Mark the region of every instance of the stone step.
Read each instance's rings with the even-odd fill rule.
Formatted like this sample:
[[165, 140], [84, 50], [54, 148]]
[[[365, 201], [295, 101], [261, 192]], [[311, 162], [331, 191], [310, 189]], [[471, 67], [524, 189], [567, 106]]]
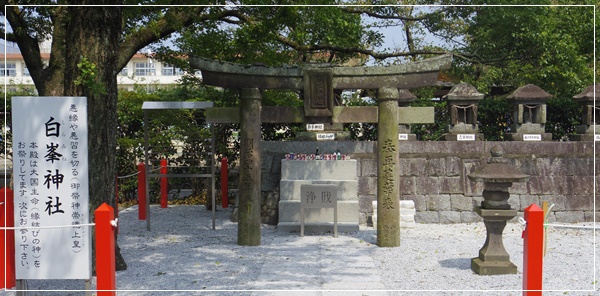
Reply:
[[[300, 213], [300, 200], [295, 200], [291, 201], [287, 200], [283, 200], [279, 202], [279, 222], [295, 222], [300, 223], [301, 218]], [[359, 203], [356, 201], [338, 201], [338, 222], [359, 223]], [[305, 222], [315, 223], [327, 222], [325, 223], [333, 222], [334, 216], [334, 208], [307, 208], [305, 211]]]
[[[313, 223], [315, 222], [307, 223], [305, 221], [305, 234], [310, 233], [324, 233], [329, 232], [333, 233], [334, 229], [333, 222], [329, 223]], [[300, 222], [279, 222], [277, 226], [278, 231], [291, 232], [300, 232]], [[359, 226], [358, 223], [338, 222], [338, 232], [355, 232], [359, 230]]]
[[[410, 200], [400, 200], [400, 210], [399, 223], [401, 228], [410, 228], [416, 226], [415, 220], [416, 210], [414, 206], [414, 201]], [[377, 201], [372, 201], [373, 211], [372, 219], [373, 227], [377, 229]]]

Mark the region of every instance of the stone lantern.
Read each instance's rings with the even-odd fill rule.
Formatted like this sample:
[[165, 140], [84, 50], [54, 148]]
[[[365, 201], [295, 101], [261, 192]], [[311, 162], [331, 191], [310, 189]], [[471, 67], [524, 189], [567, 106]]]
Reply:
[[[398, 104], [399, 107], [408, 107], [411, 102], [415, 101], [417, 97], [409, 91], [405, 89], [398, 89], [399, 93]], [[405, 140], [416, 141], [416, 135], [411, 133], [411, 125], [407, 124], [399, 123], [398, 128], [399, 140]]]
[[477, 140], [483, 140], [483, 134], [478, 132], [477, 105], [478, 101], [484, 98], [484, 94], [478, 92], [476, 88], [470, 84], [462, 82], [456, 85], [450, 90], [448, 94], [441, 98], [447, 100], [447, 105], [450, 116], [450, 123], [447, 129], [448, 133], [444, 135], [446, 141]]
[[[594, 114], [599, 122], [600, 120], [600, 114], [599, 110], [594, 107], [595, 103], [598, 98], [600, 98], [600, 84], [596, 84], [594, 89], [594, 84], [587, 87], [579, 94], [573, 97], [575, 101], [576, 101], [583, 107], [582, 124], [578, 126], [576, 130], [577, 134], [572, 136], [571, 140], [578, 141], [594, 141], [594, 135], [597, 125], [594, 119]], [[600, 128], [596, 131], [600, 132]]]
[[483, 200], [481, 206], [475, 207], [475, 212], [483, 218], [487, 234], [486, 240], [484, 246], [480, 249], [478, 257], [472, 259], [471, 264], [471, 269], [478, 274], [482, 275], [517, 274], [517, 266], [511, 262], [508, 254], [504, 247], [502, 239], [502, 234], [507, 222], [517, 215], [517, 209], [512, 209], [508, 201], [510, 195], [509, 190], [513, 182], [519, 182], [528, 181], [529, 176], [521, 172], [508, 162], [510, 161], [503, 157], [503, 149], [499, 146], [494, 146], [490, 151], [492, 156], [486, 163], [481, 166], [473, 173], [467, 176], [470, 180], [484, 183]]
[[545, 133], [546, 113], [546, 106], [545, 101], [552, 96], [536, 85], [531, 84], [527, 84], [514, 91], [507, 99], [513, 102], [514, 109], [513, 124], [511, 127], [512, 131], [507, 137], [513, 141], [552, 141], [552, 133]]

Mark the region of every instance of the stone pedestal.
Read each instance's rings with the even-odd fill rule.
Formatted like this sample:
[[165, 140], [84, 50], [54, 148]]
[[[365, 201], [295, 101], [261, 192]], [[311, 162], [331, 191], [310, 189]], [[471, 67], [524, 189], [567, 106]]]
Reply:
[[398, 140], [415, 141], [417, 140], [416, 135], [416, 134], [411, 133], [411, 126], [408, 124], [399, 124], [398, 129]]
[[[358, 195], [357, 160], [281, 160], [281, 172], [278, 231], [299, 232], [301, 219], [301, 203], [300, 186], [306, 184], [332, 184], [337, 186], [338, 214], [338, 231], [343, 232], [359, 231], [359, 210]], [[305, 210], [305, 232], [324, 232], [333, 231], [333, 208], [310, 208]]]
[[512, 210], [484, 209], [480, 207], [475, 208], [476, 213], [484, 219], [484, 223], [486, 227], [487, 235], [484, 246], [480, 249], [478, 257], [472, 259], [471, 264], [471, 269], [478, 274], [485, 275], [517, 274], [517, 266], [510, 261], [510, 257], [503, 245], [502, 234], [508, 220], [514, 218], [517, 214], [517, 210]]

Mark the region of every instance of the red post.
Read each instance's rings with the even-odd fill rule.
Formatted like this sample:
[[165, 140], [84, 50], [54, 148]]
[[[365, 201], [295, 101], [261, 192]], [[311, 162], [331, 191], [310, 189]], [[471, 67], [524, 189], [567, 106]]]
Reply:
[[542, 295], [543, 248], [544, 240], [544, 213], [542, 209], [534, 203], [524, 210], [524, 218], [527, 223], [525, 231], [523, 232], [524, 244], [523, 267], [523, 295], [527, 296]]
[[116, 295], [116, 273], [115, 250], [115, 228], [111, 223], [114, 219], [114, 209], [106, 203], [103, 204], [95, 210], [94, 217], [96, 232], [95, 230], [96, 270], [98, 296], [111, 295]]
[[222, 208], [228, 208], [228, 161], [226, 157], [221, 158], [221, 186], [222, 204]]
[[146, 220], [146, 175], [145, 164], [142, 162], [140, 162], [137, 167], [138, 171], [138, 220]]
[[[167, 208], [167, 188], [168, 184], [167, 177], [161, 177], [160, 180], [160, 186], [161, 198], [160, 200], [161, 208]], [[167, 160], [163, 158], [160, 162], [160, 173], [163, 174], [167, 174]]]
[[[2, 265], [0, 272], [0, 288], [10, 289], [16, 286], [15, 259], [15, 239], [14, 230], [8, 230], [0, 229], [0, 261]], [[14, 199], [13, 192], [10, 188], [4, 187], [0, 189], [0, 202], [3, 202], [0, 206], [0, 227], [14, 227]]]

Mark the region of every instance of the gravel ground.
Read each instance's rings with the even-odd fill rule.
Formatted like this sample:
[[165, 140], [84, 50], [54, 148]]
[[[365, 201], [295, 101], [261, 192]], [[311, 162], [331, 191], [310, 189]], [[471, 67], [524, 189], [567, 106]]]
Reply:
[[[146, 222], [137, 220], [137, 206], [120, 211], [118, 244], [128, 265], [128, 270], [117, 272], [117, 295], [261, 295], [265, 294], [290, 295], [359, 295], [521, 295], [523, 262], [522, 226], [517, 223], [508, 224], [504, 232], [504, 243], [513, 263], [518, 267], [519, 273], [514, 275], [480, 276], [470, 270], [470, 259], [477, 256], [485, 240], [485, 228], [483, 223], [463, 224], [419, 224], [415, 227], [401, 229], [401, 246], [396, 248], [380, 248], [376, 246], [376, 231], [370, 227], [363, 227], [356, 233], [341, 233], [339, 238], [334, 238], [329, 234], [311, 234], [302, 238], [296, 233], [281, 233], [274, 226], [263, 225], [261, 246], [247, 247], [237, 246], [237, 224], [229, 221], [230, 210], [217, 211], [216, 230], [212, 230], [211, 213], [202, 206], [170, 206], [166, 210], [153, 206], [151, 210], [152, 231], [146, 231]], [[550, 227], [548, 238], [548, 253], [544, 260], [544, 295], [599, 295], [597, 281], [598, 267], [595, 268], [594, 231], [587, 229], [579, 229]], [[350, 259], [356, 256], [369, 264], [353, 267], [368, 281], [378, 282], [380, 286], [359, 282], [346, 288], [359, 291], [329, 292], [319, 290], [318, 285], [308, 291], [293, 285], [271, 285], [265, 278], [265, 272], [272, 269], [278, 270], [280, 279], [286, 277], [296, 278], [306, 276], [306, 280], [320, 282], [317, 275], [301, 275], [302, 269], [291, 269], [291, 273], [284, 273], [287, 267], [305, 262], [299, 254], [320, 245], [330, 246], [319, 251], [325, 252], [320, 261], [325, 262], [330, 253], [344, 256], [349, 260], [338, 260], [334, 266], [352, 264]], [[28, 295], [83, 295], [83, 281], [65, 280], [38, 281], [28, 280]], [[274, 257], [295, 260], [295, 263], [282, 265], [281, 261], [274, 260]], [[571, 226], [592, 225], [582, 223]], [[3, 292], [8, 295], [15, 292]]]

